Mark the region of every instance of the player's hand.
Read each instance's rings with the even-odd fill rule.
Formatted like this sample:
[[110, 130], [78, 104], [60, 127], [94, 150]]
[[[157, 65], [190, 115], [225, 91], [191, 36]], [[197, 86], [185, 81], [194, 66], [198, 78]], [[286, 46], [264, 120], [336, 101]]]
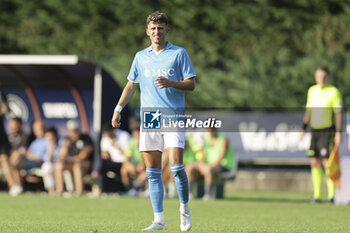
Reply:
[[342, 140], [342, 136], [341, 132], [336, 132], [334, 138], [334, 144], [339, 146], [340, 145]]
[[119, 128], [121, 124], [120, 120], [121, 122], [121, 116], [120, 112], [116, 111], [115, 111], [113, 115], [111, 123], [113, 127], [118, 128]]
[[160, 76], [156, 78], [155, 81], [155, 86], [159, 88], [157, 89], [164, 89], [162, 88], [172, 87], [172, 83], [174, 82], [162, 76]]

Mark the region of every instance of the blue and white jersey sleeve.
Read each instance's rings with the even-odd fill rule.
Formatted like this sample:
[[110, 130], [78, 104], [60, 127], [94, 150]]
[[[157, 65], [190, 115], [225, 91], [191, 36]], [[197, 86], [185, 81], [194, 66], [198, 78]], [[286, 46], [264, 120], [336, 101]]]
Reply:
[[129, 74], [127, 78], [130, 81], [134, 83], [139, 83], [139, 75], [138, 66], [138, 62], [137, 53], [132, 63], [132, 65], [130, 69]]
[[179, 61], [181, 69], [182, 76], [183, 80], [196, 76], [194, 69], [188, 54], [186, 50], [184, 49], [183, 49], [181, 54], [179, 58]]

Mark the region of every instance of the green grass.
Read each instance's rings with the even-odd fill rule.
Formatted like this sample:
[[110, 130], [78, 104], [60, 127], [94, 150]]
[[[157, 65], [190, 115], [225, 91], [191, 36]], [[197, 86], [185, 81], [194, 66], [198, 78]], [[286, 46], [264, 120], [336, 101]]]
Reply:
[[[312, 205], [307, 203], [311, 193], [297, 192], [257, 191], [230, 191], [225, 200], [209, 201], [195, 200], [191, 201], [190, 206], [192, 214], [193, 224], [192, 232], [206, 232], [210, 233], [221, 232], [315, 232], [319, 233], [324, 232], [350, 232], [350, 206], [336, 206], [325, 203]], [[138, 232], [151, 223], [153, 216], [149, 199], [121, 197], [117, 198], [111, 198], [89, 199], [85, 197], [73, 198], [52, 197], [26, 194], [16, 197], [11, 197], [4, 193], [0, 193], [0, 232], [75, 232]], [[164, 203], [167, 232], [179, 232], [179, 223], [178, 200], [171, 200], [167, 199]]]

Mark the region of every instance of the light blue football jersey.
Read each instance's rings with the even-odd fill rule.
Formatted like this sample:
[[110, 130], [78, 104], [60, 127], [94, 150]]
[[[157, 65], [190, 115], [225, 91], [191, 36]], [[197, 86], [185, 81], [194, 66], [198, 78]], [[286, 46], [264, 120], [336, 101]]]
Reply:
[[160, 76], [162, 76], [168, 79], [176, 81], [181, 81], [196, 76], [195, 72], [189, 57], [185, 49], [174, 45], [169, 42], [168, 41], [166, 47], [158, 55], [152, 50], [152, 46], [138, 52], [134, 59], [128, 76], [128, 80], [135, 83], [140, 83], [141, 95], [141, 108], [185, 108], [185, 91], [173, 88], [168, 88], [158, 89], [155, 85], [155, 79]]

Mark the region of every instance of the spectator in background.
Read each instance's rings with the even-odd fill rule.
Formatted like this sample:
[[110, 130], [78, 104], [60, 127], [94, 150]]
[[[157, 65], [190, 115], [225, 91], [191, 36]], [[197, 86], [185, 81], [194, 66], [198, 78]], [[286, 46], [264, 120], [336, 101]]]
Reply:
[[[185, 146], [183, 154], [183, 163], [185, 170], [187, 174], [200, 165], [197, 163], [203, 156], [203, 145], [199, 144], [195, 139], [195, 138], [186, 133], [185, 138]], [[169, 164], [169, 157], [168, 152], [169, 151], [165, 150], [162, 157], [162, 177], [164, 186], [168, 188], [167, 189], [166, 196], [170, 198], [174, 198], [176, 194], [175, 186], [173, 176], [171, 176], [171, 170]], [[192, 186], [189, 183], [189, 188], [190, 192], [189, 194], [189, 198], [192, 199], [192, 195], [191, 190]], [[191, 182], [191, 177], [188, 177], [190, 183]], [[202, 137], [203, 135], [199, 136]]]
[[45, 133], [45, 137], [48, 143], [47, 153], [45, 157], [44, 162], [41, 167], [41, 171], [45, 188], [51, 196], [55, 194], [55, 189], [54, 170], [55, 164], [59, 156], [60, 148], [59, 143], [59, 139], [58, 134], [56, 128], [52, 128], [47, 129]]
[[[100, 143], [101, 155], [101, 166], [98, 172], [98, 176], [99, 190], [98, 196], [101, 192], [105, 191], [106, 187], [104, 187], [104, 182], [107, 177], [109, 172], [113, 172], [117, 177], [121, 176], [120, 172], [121, 172], [122, 163], [126, 161], [125, 152], [128, 148], [130, 137], [129, 133], [120, 129], [115, 129], [108, 124], [103, 126], [102, 135]], [[125, 181], [125, 186], [128, 187], [128, 182]]]
[[[305, 116], [304, 115], [301, 139], [303, 138], [306, 129], [309, 123], [310, 123], [312, 130], [312, 137], [310, 147], [308, 151], [308, 155], [311, 159], [311, 171], [314, 190], [313, 199], [309, 202], [313, 203], [317, 203], [321, 202], [323, 181], [323, 172], [322, 167], [326, 170], [329, 157], [333, 144], [340, 146], [342, 138], [342, 100], [341, 95], [337, 88], [329, 84], [331, 78], [329, 69], [325, 67], [319, 67], [315, 73], [315, 77], [316, 85], [311, 86], [308, 91]], [[329, 178], [327, 179], [328, 193], [328, 199], [332, 204], [334, 201], [335, 189], [333, 181]]]
[[135, 196], [140, 189], [144, 187], [147, 180], [147, 176], [144, 162], [140, 152], [139, 151], [139, 140], [140, 132], [139, 125], [135, 125], [132, 129], [131, 133], [132, 137], [129, 142], [127, 150], [125, 152], [126, 158], [125, 162], [123, 162], [121, 170], [121, 175], [124, 185], [131, 187], [129, 191], [129, 196]]
[[200, 164], [198, 161], [201, 161], [203, 157], [203, 146], [196, 142], [196, 140], [192, 137], [187, 134], [185, 140], [186, 138], [186, 143], [184, 151], [183, 163], [185, 167], [186, 173], [187, 171], [189, 182], [189, 188], [190, 192], [189, 197], [191, 199], [193, 198], [192, 194], [193, 184], [195, 181], [195, 176], [190, 174], [195, 170], [196, 170], [198, 171]]
[[29, 146], [21, 163], [23, 169], [27, 171], [29, 173], [31, 173], [32, 169], [38, 168], [40, 169], [45, 159], [45, 157], [47, 153], [48, 147], [48, 143], [45, 137], [45, 126], [43, 122], [41, 121], [35, 121], [33, 125], [33, 133], [35, 137], [34, 141], [31, 142]]
[[204, 200], [208, 200], [213, 198], [214, 182], [216, 177], [222, 172], [226, 172], [230, 171], [234, 169], [234, 161], [233, 152], [231, 147], [227, 138], [224, 134], [217, 132], [216, 128], [210, 128], [209, 133], [205, 139], [204, 144], [203, 156], [202, 160], [198, 162], [198, 165], [193, 167], [189, 172], [190, 180], [193, 181], [193, 177], [197, 174], [196, 173], [204, 177], [205, 189], [204, 191], [205, 193], [203, 197]]
[[83, 183], [83, 176], [88, 172], [91, 167], [92, 162], [93, 144], [92, 139], [88, 135], [80, 133], [80, 127], [79, 123], [74, 120], [69, 120], [66, 125], [67, 129], [67, 137], [63, 140], [56, 166], [55, 171], [56, 193], [59, 194], [63, 194], [64, 190], [64, 183], [63, 174], [64, 170], [69, 170], [73, 175], [76, 195], [82, 195], [84, 190]]
[[18, 117], [14, 117], [9, 120], [8, 124], [9, 130], [10, 132], [8, 136], [11, 147], [10, 159], [10, 163], [13, 168], [12, 170], [13, 178], [14, 178], [16, 183], [21, 185], [22, 184], [22, 180], [20, 174], [21, 165], [22, 159], [25, 156], [27, 148], [27, 143], [28, 135], [23, 131], [22, 124], [22, 119]]
[[22, 188], [19, 183], [16, 183], [15, 179], [14, 179], [12, 170], [10, 164], [9, 158], [10, 154], [10, 144], [8, 140], [8, 137], [5, 131], [4, 124], [4, 117], [6, 113], [8, 113], [9, 109], [4, 95], [3, 96], [0, 90], [0, 158], [1, 166], [3, 171], [9, 187], [9, 191], [10, 195], [15, 196], [19, 195], [22, 191]]

